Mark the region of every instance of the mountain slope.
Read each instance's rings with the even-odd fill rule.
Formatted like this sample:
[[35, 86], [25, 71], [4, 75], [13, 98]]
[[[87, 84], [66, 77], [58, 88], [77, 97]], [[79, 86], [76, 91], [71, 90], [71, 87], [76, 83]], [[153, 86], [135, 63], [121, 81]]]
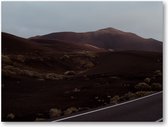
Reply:
[[43, 48], [39, 45], [34, 43], [29, 40], [19, 37], [15, 36], [11, 34], [5, 33], [2, 32], [2, 53], [5, 54], [16, 54], [18, 53], [23, 54], [27, 53], [25, 54], [32, 52], [32, 53], [35, 52], [39, 52], [43, 51]]
[[145, 39], [132, 33], [126, 32], [121, 31], [113, 28], [105, 28], [107, 29], [102, 29], [97, 31], [91, 32], [80, 33], [70, 32], [65, 32], [53, 33], [41, 36], [38, 36], [30, 38], [31, 39], [35, 38], [42, 39], [61, 40], [73, 43], [85, 43], [89, 44], [94, 45], [101, 48], [110, 49], [119, 51], [124, 50], [131, 50], [148, 51], [152, 51], [161, 52], [162, 50], [162, 42], [152, 39]]
[[5, 54], [24, 54], [45, 53], [51, 53], [68, 52], [72, 52], [89, 51], [94, 51], [96, 52], [105, 51], [104, 49], [96, 47], [96, 46], [89, 45], [83, 44], [68, 43], [68, 42], [56, 40], [52, 40], [36, 39], [27, 39], [19, 37], [16, 36], [11, 34], [5, 33], [2, 32], [2, 53]]
[[35, 42], [41, 45], [42, 46], [46, 47], [56, 52], [76, 52], [87, 51], [91, 51], [98, 52], [105, 51], [105, 49], [96, 47], [96, 46], [85, 44], [71, 43], [65, 42], [67, 41], [55, 40], [39, 39], [31, 39], [31, 41]]

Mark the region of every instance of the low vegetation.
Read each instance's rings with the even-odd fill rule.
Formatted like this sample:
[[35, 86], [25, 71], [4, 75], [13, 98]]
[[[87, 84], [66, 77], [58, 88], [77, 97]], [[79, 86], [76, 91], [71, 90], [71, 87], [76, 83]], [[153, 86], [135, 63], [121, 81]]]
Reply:
[[154, 72], [154, 76], [161, 76], [162, 74], [161, 70], [157, 70]]
[[62, 75], [54, 73], [48, 73], [45, 75], [45, 79], [52, 80], [60, 80], [64, 78]]
[[5, 55], [2, 55], [2, 64], [4, 64], [11, 65], [12, 63], [12, 61], [9, 56]]
[[79, 110], [75, 107], [69, 107], [71, 108], [67, 108], [64, 112], [64, 115], [69, 115], [73, 113], [78, 111]]
[[153, 83], [151, 84], [152, 90], [158, 91], [162, 90], [162, 85], [159, 83]]
[[112, 104], [116, 104], [120, 102], [127, 101], [141, 97], [154, 93], [154, 91], [138, 91], [134, 93], [130, 92], [127, 93], [122, 96], [118, 97], [120, 96], [117, 95], [111, 98], [110, 103]]
[[50, 118], [55, 118], [61, 116], [62, 111], [60, 109], [56, 108], [52, 108], [49, 110], [49, 114]]
[[7, 77], [22, 75], [22, 76], [26, 76], [34, 78], [36, 78], [44, 80], [44, 79], [47, 80], [60, 80], [64, 78], [64, 76], [59, 74], [53, 73], [42, 73], [30, 70], [22, 69], [20, 69], [20, 68], [9, 65], [5, 66], [4, 66], [2, 70], [2, 72], [4, 76], [9, 76]]
[[136, 97], [135, 93], [129, 92], [125, 94], [120, 98], [120, 100], [125, 101], [135, 99]]
[[147, 77], [147, 78], [144, 79], [145, 84], [146, 83], [150, 83], [151, 79]]
[[12, 113], [9, 113], [7, 116], [8, 121], [9, 120], [13, 120], [15, 117], [16, 116]]
[[24, 63], [26, 59], [24, 55], [16, 55], [15, 57], [16, 61], [23, 63]]
[[36, 121], [46, 121], [48, 119], [42, 118], [37, 117], [35, 120]]
[[67, 71], [63, 74], [66, 75], [76, 75], [75, 71]]
[[[135, 76], [127, 80], [127, 76], [124, 80], [123, 77], [119, 75], [112, 75], [106, 76], [103, 72], [98, 75], [89, 75], [89, 73], [85, 73], [90, 69], [96, 66], [96, 55], [89, 52], [85, 52], [80, 54], [65, 54], [56, 58], [55, 56], [50, 57], [46, 56], [31, 56], [33, 57], [22, 55], [2, 55], [2, 72], [4, 77], [8, 79], [17, 79], [15, 80], [10, 80], [9, 84], [10, 84], [8, 90], [10, 90], [9, 88], [15, 86], [12, 84], [26, 84], [25, 81], [31, 79], [32, 81], [36, 80], [35, 88], [39, 89], [46, 92], [42, 93], [37, 92], [35, 99], [43, 97], [45, 101], [49, 102], [44, 112], [41, 113], [44, 115], [37, 115], [37, 113], [34, 113], [33, 119], [37, 121], [43, 121], [52, 118], [52, 119], [57, 118], [63, 115], [69, 115], [76, 112], [86, 110], [100, 106], [108, 104], [117, 104], [122, 102], [131, 100], [148, 95], [154, 92], [162, 90], [162, 74], [161, 70], [153, 71], [151, 75], [147, 75], [136, 78]], [[31, 86], [22, 87], [22, 85], [16, 85], [16, 90], [24, 90], [25, 95], [31, 98], [31, 89], [34, 88], [33, 84], [28, 84]], [[4, 116], [7, 119], [12, 120], [18, 118], [18, 112], [10, 113]], [[53, 66], [58, 64], [61, 68], [53, 68]], [[54, 105], [62, 108], [50, 108]], [[27, 78], [24, 82], [23, 80], [19, 81], [23, 77]], [[7, 87], [6, 86], [7, 83], [3, 83], [3, 88]], [[52, 95], [53, 98], [49, 98], [48, 95]], [[43, 69], [40, 65], [48, 68]], [[34, 104], [34, 97], [32, 97], [33, 102]], [[9, 93], [11, 94], [14, 91], [10, 92]], [[84, 104], [87, 100], [86, 105]], [[70, 106], [75, 105], [72, 107]]]
[[142, 82], [138, 83], [136, 86], [135, 84], [135, 89], [141, 91], [146, 90], [150, 90], [151, 88], [152, 87], [148, 84], [144, 82]]
[[125, 83], [124, 82], [123, 87], [130, 89], [131, 89], [135, 92], [129, 92], [121, 96], [116, 95], [111, 98], [110, 101], [111, 104], [116, 104], [121, 102], [130, 100], [145, 96], [153, 93], [157, 91], [158, 91], [162, 90], [162, 86], [161, 83], [158, 82], [162, 74], [160, 70], [155, 70], [157, 71], [154, 71], [153, 75], [150, 77], [145, 78], [143, 81], [138, 83], [134, 85], [132, 85]]
[[[79, 111], [79, 109], [75, 107], [70, 107], [65, 110], [63, 110], [56, 108], [51, 108], [48, 113], [49, 114], [45, 114], [45, 115], [41, 113], [38, 113], [35, 119], [35, 121], [46, 121], [48, 119], [54, 119], [59, 117], [63, 115], [70, 115], [71, 114]], [[9, 114], [9, 116], [13, 118], [13, 114]]]
[[135, 94], [137, 98], [140, 97], [141, 97], [154, 93], [156, 91], [139, 91], [135, 93]]
[[[8, 77], [19, 76], [19, 75], [31, 77], [40, 79], [49, 80], [59, 80], [67, 78], [68, 79], [72, 76], [74, 76], [82, 72], [86, 72], [89, 69], [95, 66], [94, 62], [94, 55], [89, 54], [91, 53], [88, 53], [84, 54], [80, 54], [76, 55], [70, 54], [71, 55], [66, 54], [62, 56], [59, 58], [50, 56], [50, 57], [31, 56], [21, 55], [2, 55], [2, 71], [3, 75]], [[36, 64], [41, 64], [47, 67], [51, 67], [55, 66], [53, 62], [56, 62], [56, 64], [60, 65], [62, 70], [66, 70], [64, 72], [60, 72], [56, 73], [57, 70], [51, 69], [51, 71], [47, 72], [42, 72], [40, 66], [34, 67], [32, 66], [32, 62]], [[75, 70], [71, 70], [72, 67]]]
[[116, 96], [112, 97], [110, 101], [111, 104], [117, 104], [119, 102], [120, 98], [117, 94]]

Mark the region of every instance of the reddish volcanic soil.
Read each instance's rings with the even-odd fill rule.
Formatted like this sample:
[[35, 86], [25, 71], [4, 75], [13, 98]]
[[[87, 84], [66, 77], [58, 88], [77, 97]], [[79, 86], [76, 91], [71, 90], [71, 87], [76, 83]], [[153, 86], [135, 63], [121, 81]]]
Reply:
[[88, 46], [84, 44], [80, 44], [70, 43], [62, 41], [57, 40], [53, 40], [35, 39], [26, 39], [22, 38], [6, 33], [2, 33], [2, 53], [5, 54], [31, 54], [36, 53], [34, 54], [39, 54], [46, 53], [44, 54], [52, 53], [69, 52], [73, 52], [88, 51], [101, 52], [106, 50], [101, 48], [90, 46]]
[[[98, 62], [97, 66], [90, 70], [84, 74], [78, 76], [68, 80], [58, 80], [54, 81], [48, 80], [40, 80], [35, 78], [31, 78], [19, 76], [13, 78], [7, 77], [3, 77], [2, 83], [4, 86], [2, 89], [2, 109], [3, 119], [6, 120], [5, 116], [11, 112], [17, 116], [15, 120], [24, 121], [34, 121], [38, 114], [40, 113], [44, 114], [45, 118], [48, 119], [48, 113], [51, 108], [58, 108], [64, 110], [69, 107], [76, 107], [84, 110], [101, 106], [108, 104], [110, 100], [106, 97], [109, 96], [122, 95], [130, 91], [134, 91], [133, 87], [125, 88], [122, 84], [131, 84], [132, 87], [139, 82], [143, 81], [144, 78], [148, 77], [152, 77], [153, 72], [156, 70], [162, 70], [162, 63], [156, 61], [161, 58], [160, 54], [155, 53], [152, 55], [149, 53], [141, 53], [119, 52], [117, 53], [100, 54], [100, 57], [97, 58]], [[103, 102], [98, 102], [95, 98], [97, 96], [105, 101]], [[75, 88], [80, 89], [80, 92], [74, 92]]]
[[[105, 28], [107, 29], [102, 29], [97, 31], [81, 33], [69, 32], [65, 32], [53, 33], [36, 37], [34, 37], [34, 38], [54, 40], [61, 40], [73, 43], [86, 43], [94, 45], [101, 48], [117, 50], [119, 51], [124, 50], [130, 50], [149, 51], [154, 51], [161, 52], [162, 50], [162, 43], [159, 41], [152, 39], [145, 39], [133, 33], [128, 32], [124, 32], [113, 28]], [[29, 39], [33, 39], [33, 36], [32, 38]]]
[[18, 54], [16, 53], [24, 54], [28, 52], [34, 52], [32, 53], [44, 51], [40, 45], [36, 44], [35, 44], [29, 40], [22, 38], [6, 33], [2, 33], [2, 53], [5, 54]]
[[88, 51], [101, 52], [106, 51], [105, 49], [96, 47], [96, 46], [89, 45], [74, 43], [70, 43], [63, 41], [58, 40], [54, 40], [38, 39], [31, 39], [31, 41], [37, 42], [37, 43], [42, 45], [42, 46], [50, 48], [50, 49], [55, 51], [56, 52], [60, 52], [64, 51], [65, 52], [73, 52]]
[[140, 76], [142, 73], [142, 75], [147, 74], [155, 70], [156, 68], [154, 67], [161, 67], [157, 69], [162, 69], [161, 66], [161, 62], [158, 61], [162, 61], [162, 54], [160, 53], [152, 52], [148, 52], [130, 51], [123, 51], [121, 52], [115, 52], [105, 53], [101, 53], [98, 59], [99, 63], [98, 66], [97, 66], [91, 70], [88, 71], [87, 74], [96, 74], [101, 72], [102, 73], [110, 73], [114, 75], [125, 75], [127, 76], [137, 74]]
[[[74, 106], [78, 111], [82, 111], [110, 104], [112, 104], [111, 100], [114, 96], [118, 95], [120, 98], [129, 92], [134, 93], [138, 91], [135, 87], [139, 82], [144, 82], [145, 77], [151, 78], [147, 85], [152, 85], [152, 83], [158, 83], [160, 87], [156, 88], [150, 87], [150, 91], [157, 91], [162, 90], [162, 45], [160, 42], [150, 39], [144, 39], [133, 34], [120, 31], [112, 28], [108, 28], [94, 32], [82, 33], [68, 33], [70, 32], [57, 33], [26, 39], [5, 33], [2, 33], [2, 121], [34, 121], [38, 118], [42, 118], [44, 120], [50, 120], [49, 111], [52, 108], [56, 108], [62, 110], [61, 116], [63, 116], [66, 109]], [[116, 50], [107, 51], [108, 47]], [[11, 118], [10, 113], [14, 114], [14, 118]], [[122, 100], [125, 101], [129, 99]]]

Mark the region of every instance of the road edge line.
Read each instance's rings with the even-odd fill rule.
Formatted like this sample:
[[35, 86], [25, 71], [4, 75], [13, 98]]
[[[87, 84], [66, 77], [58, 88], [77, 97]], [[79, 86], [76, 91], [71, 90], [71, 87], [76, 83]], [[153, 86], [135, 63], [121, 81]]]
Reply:
[[74, 115], [67, 117], [58, 119], [53, 121], [53, 122], [57, 122], [71, 118], [72, 118], [76, 117], [81, 116], [95, 112], [100, 111], [111, 108], [119, 106], [133, 102], [146, 98], [159, 94], [163, 92], [164, 91], [160, 91], [160, 92], [155, 93], [145, 96], [135, 99], [131, 100], [121, 103], [109, 106], [95, 110], [90, 111], [83, 113], [75, 115]]
[[154, 122], [160, 122], [164, 119], [162, 118], [159, 119]]

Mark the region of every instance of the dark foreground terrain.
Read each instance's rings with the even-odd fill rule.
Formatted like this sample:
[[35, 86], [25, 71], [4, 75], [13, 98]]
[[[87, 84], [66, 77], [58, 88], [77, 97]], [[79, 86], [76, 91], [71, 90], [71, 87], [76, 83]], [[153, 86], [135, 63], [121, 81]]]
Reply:
[[[33, 121], [40, 117], [41, 118], [48, 119], [50, 118], [49, 113], [50, 109], [54, 108], [61, 110], [61, 112], [58, 116], [63, 114], [69, 107], [72, 111], [85, 110], [108, 104], [112, 102], [114, 96], [120, 97], [126, 94], [132, 94], [138, 91], [152, 91], [152, 92], [161, 90], [161, 86], [162, 80], [161, 72], [162, 68], [161, 67], [162, 63], [157, 60], [162, 57], [157, 53], [141, 53], [119, 52], [117, 53], [103, 53], [99, 55], [96, 59], [98, 63], [96, 66], [86, 72], [71, 75], [61, 74], [62, 77], [57, 79], [53, 72], [49, 78], [36, 74], [30, 74], [34, 72], [26, 72], [29, 74], [24, 73], [19, 75], [7, 75], [11, 72], [4, 73], [2, 83], [2, 108], [3, 120], [7, 120], [7, 116], [11, 113], [15, 115], [15, 120], [24, 121], [28, 120]], [[134, 87], [142, 81], [142, 87], [138, 88]], [[145, 78], [150, 79], [150, 81], [146, 80], [147, 84], [143, 84], [145, 79]], [[134, 98], [134, 95], [127, 95], [130, 96]], [[127, 96], [123, 100], [127, 100]], [[52, 74], [54, 75], [52, 78]], [[155, 84], [155, 86], [151, 86]]]
[[67, 117], [60, 118], [54, 121], [59, 122], [76, 122], [74, 121], [81, 122], [159, 122], [163, 121], [163, 95], [162, 91], [160, 92], [159, 92], [152, 94], [139, 98], [129, 101], [124, 102], [119, 104], [113, 105], [108, 105], [108, 106], [97, 109], [92, 110], [88, 112], [81, 113], [79, 114], [77, 113], [71, 116]]
[[[115, 104], [140, 97], [162, 90], [162, 52], [148, 51], [136, 51], [132, 50], [118, 51], [108, 51], [104, 49], [86, 45], [78, 44], [74, 44], [53, 40], [33, 40], [20, 38], [15, 36], [3, 33], [2, 38], [2, 114], [2, 121], [45, 121], [72, 114], [73, 113], [87, 110], [101, 106], [104, 106], [110, 104]], [[63, 46], [67, 46], [64, 51]]]

